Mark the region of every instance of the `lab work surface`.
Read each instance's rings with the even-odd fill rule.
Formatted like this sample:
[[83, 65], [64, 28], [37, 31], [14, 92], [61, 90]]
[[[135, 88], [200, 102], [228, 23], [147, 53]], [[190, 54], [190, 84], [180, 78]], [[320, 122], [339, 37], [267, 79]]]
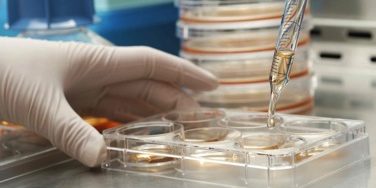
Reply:
[[[357, 80], [362, 81], [356, 84], [352, 83], [347, 85], [345, 77], [342, 74], [346, 71], [337, 71], [338, 75], [331, 73], [329, 78], [324, 71], [317, 74], [318, 78], [318, 86], [315, 93], [315, 101], [316, 105], [313, 111], [313, 115], [337, 118], [356, 119], [364, 120], [366, 123], [367, 131], [369, 135], [370, 151], [371, 158], [368, 162], [354, 165], [341, 171], [334, 173], [315, 182], [305, 187], [313, 188], [317, 187], [350, 188], [370, 188], [376, 187], [376, 118], [375, 114], [376, 104], [376, 98], [374, 93], [375, 85], [367, 83], [376, 83], [376, 69], [374, 74], [354, 73], [352, 81]], [[197, 182], [151, 176], [132, 174], [128, 173], [107, 171], [99, 168], [93, 169], [88, 168], [76, 161], [70, 160], [21, 177], [16, 178], [0, 184], [0, 187], [90, 187], [94, 188], [99, 187], [130, 187], [134, 188], [153, 187], [163, 187], [167, 188], [178, 187], [226, 187], [220, 184]], [[306, 173], [321, 173], [321, 169], [313, 169]], [[343, 80], [335, 82], [332, 80]], [[316, 72], [320, 71], [319, 68]]]

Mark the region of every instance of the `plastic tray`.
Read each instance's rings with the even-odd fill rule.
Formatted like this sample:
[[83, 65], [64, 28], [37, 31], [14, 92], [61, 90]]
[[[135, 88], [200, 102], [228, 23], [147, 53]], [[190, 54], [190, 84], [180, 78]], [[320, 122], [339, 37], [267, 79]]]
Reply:
[[[195, 97], [200, 104], [205, 107], [222, 108], [243, 109], [251, 111], [267, 111], [270, 98], [270, 86], [268, 82], [260, 82], [262, 83], [240, 84], [221, 84], [216, 90], [197, 94]], [[313, 95], [316, 84], [315, 77], [308, 73], [291, 79], [289, 83], [282, 93], [279, 101], [277, 104], [277, 111], [288, 113], [299, 113], [303, 110], [304, 111], [312, 107], [313, 103]], [[306, 108], [300, 109], [305, 106]]]
[[[104, 169], [192, 181], [205, 182], [221, 186], [242, 187], [300, 187], [316, 181], [338, 170], [369, 158], [369, 149], [368, 138], [363, 121], [336, 119], [302, 116], [279, 115], [276, 119], [280, 128], [272, 129], [266, 128], [266, 115], [262, 113], [252, 113], [228, 111], [223, 119], [213, 118], [205, 119], [211, 123], [198, 128], [185, 130], [185, 124], [163, 120], [164, 115], [157, 116], [138, 123], [129, 124], [115, 128], [105, 130], [103, 134], [107, 145], [107, 160], [101, 164]], [[185, 114], [192, 113], [190, 122], [202, 122], [201, 110], [189, 112], [176, 112]]]
[[230, 0], [232, 1], [226, 0], [175, 0], [175, 4], [177, 7], [184, 8], [192, 8], [209, 7], [228, 6], [239, 5], [258, 4], [262, 4], [271, 2], [284, 2], [281, 0]]
[[49, 141], [24, 128], [24, 127], [16, 125], [3, 121], [0, 121], [0, 183], [18, 176], [32, 172], [58, 162], [69, 159], [68, 157], [60, 152], [56, 148], [51, 145]]
[[[0, 183], [50, 166], [57, 163], [67, 160], [71, 160], [68, 156], [63, 153], [50, 144], [48, 140], [38, 135], [22, 126], [13, 124], [5, 121], [0, 121]], [[111, 121], [105, 118], [101, 118], [85, 117], [84, 119], [90, 124], [95, 127], [98, 131], [119, 125], [119, 123]]]
[[3, 121], [2, 120], [0, 127], [0, 144], [1, 142], [0, 149], [0, 166], [5, 164], [11, 161], [16, 156], [20, 156], [30, 154], [36, 152], [38, 152], [51, 147], [51, 145], [48, 140], [45, 139], [28, 130], [21, 126], [16, 125]]

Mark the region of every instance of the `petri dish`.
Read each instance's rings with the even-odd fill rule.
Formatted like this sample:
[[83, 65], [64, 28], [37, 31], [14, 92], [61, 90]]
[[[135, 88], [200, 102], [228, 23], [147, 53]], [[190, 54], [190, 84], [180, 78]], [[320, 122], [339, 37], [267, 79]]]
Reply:
[[[183, 20], [187, 22], [202, 23], [229, 22], [239, 22], [260, 20], [281, 19], [284, 7], [284, 1], [280, 0], [258, 1], [244, 1], [230, 0], [232, 1], [220, 0], [217, 1], [213, 0], [209, 1], [197, 0], [177, 0], [176, 4], [180, 11], [180, 20]], [[307, 6], [306, 14], [309, 14], [309, 9]]]
[[207, 146], [214, 146], [212, 145], [228, 147], [232, 147], [241, 136], [241, 132], [237, 131], [237, 130], [224, 127], [205, 127], [203, 128], [199, 128], [187, 130], [184, 133], [184, 137], [183, 141], [194, 145]]
[[[285, 133], [290, 135], [299, 136], [311, 141], [312, 142], [319, 142], [314, 147], [308, 148], [305, 150], [296, 154], [296, 160], [298, 161], [303, 160], [321, 153], [333, 147], [337, 146], [346, 140], [346, 135], [343, 133], [346, 131], [347, 127], [345, 123], [341, 121], [331, 120], [298, 120], [294, 121], [288, 122], [283, 123], [281, 127], [281, 131], [285, 132]], [[331, 156], [336, 156], [335, 154]]]
[[[271, 19], [280, 18], [283, 12], [284, 5], [283, 1], [278, 0], [278, 1], [246, 3], [234, 2], [230, 3], [222, 4], [223, 2], [219, 5], [212, 4], [206, 3], [201, 3], [199, 7], [197, 2], [192, 3], [193, 2], [187, 3], [188, 2], [179, 1], [178, 5], [180, 8], [180, 19], [189, 22], [217, 22], [244, 21], [266, 19]], [[197, 5], [192, 6], [195, 3]]]
[[[174, 170], [177, 163], [176, 158], [166, 156], [162, 154], [171, 154], [175, 152], [175, 151], [172, 147], [165, 145], [148, 144], [144, 144], [144, 145], [133, 147], [132, 150], [141, 151], [144, 153], [131, 153], [127, 154], [126, 161], [126, 167], [133, 171], [149, 173], [155, 173], [168, 172]], [[148, 153], [158, 153], [161, 155], [153, 155]]]
[[[178, 37], [183, 40], [200, 39], [204, 39], [208, 37], [211, 39], [215, 39], [220, 41], [227, 40], [227, 36], [237, 37], [235, 36], [238, 35], [245, 37], [247, 39], [253, 35], [259, 35], [264, 36], [261, 34], [265, 32], [268, 33], [278, 33], [281, 18], [276, 18], [278, 19], [262, 20], [249, 21], [239, 22], [214, 22], [209, 24], [204, 22], [187, 22], [183, 20], [179, 20], [177, 23], [177, 29], [176, 33]], [[302, 33], [308, 33], [313, 26], [309, 18], [311, 16], [307, 15], [305, 18], [302, 28]], [[275, 38], [278, 34], [273, 34]]]
[[123, 128], [117, 130], [117, 134], [125, 139], [123, 146], [126, 150], [123, 155], [123, 163], [127, 170], [146, 173], [164, 173], [175, 169], [178, 160], [170, 156], [176, 153], [176, 150], [173, 146], [161, 143], [168, 143], [175, 138], [183, 138], [183, 126], [175, 123], [163, 121], [157, 121], [155, 122], [147, 122], [133, 123]]
[[293, 149], [306, 143], [306, 141], [302, 138], [295, 136], [292, 137], [284, 132], [280, 131], [279, 126], [281, 126], [283, 122], [283, 118], [277, 115], [274, 118], [277, 126], [273, 129], [269, 129], [267, 126], [267, 122], [268, 118], [267, 114], [238, 114], [236, 115], [229, 116], [220, 123], [225, 126], [241, 131], [242, 137], [239, 141], [240, 147], [247, 150], [280, 150]]
[[162, 120], [170, 121], [181, 124], [184, 126], [184, 130], [186, 130], [204, 127], [209, 127], [216, 126], [219, 121], [225, 117], [225, 112], [220, 110], [214, 109], [193, 109], [195, 110], [187, 111], [174, 111], [163, 115]]
[[175, 136], [179, 136], [179, 137], [183, 136], [183, 130], [184, 130], [182, 125], [176, 123], [164, 121], [154, 121], [150, 122], [143, 122], [127, 124], [127, 126], [117, 130], [117, 134], [126, 138], [142, 139], [147, 140], [168, 141], [175, 137]]
[[[218, 108], [241, 109], [251, 111], [267, 111], [269, 102], [270, 89], [269, 82], [263, 83], [239, 84], [223, 84], [213, 91], [202, 93], [198, 93], [195, 97], [203, 107]], [[287, 111], [298, 108], [304, 107], [308, 108], [312, 106], [313, 100], [314, 80], [311, 74], [306, 74], [298, 77], [292, 78], [281, 96], [277, 106], [277, 111]]]
[[[232, 1], [224, 0], [209, 0], [211, 1], [205, 0], [175, 0], [175, 5], [180, 8], [184, 7], [188, 8], [192, 8], [199, 7], [197, 8], [204, 7], [209, 7], [207, 6], [214, 7], [222, 6], [235, 5], [245, 5], [252, 4], [263, 3], [266, 1], [256, 0], [230, 0]], [[284, 1], [278, 0], [269, 0], [266, 2], [282, 2]]]
[[[213, 54], [236, 53], [252, 53], [266, 51], [274, 51], [275, 46], [275, 42], [277, 38], [278, 34], [278, 28], [274, 29], [260, 29], [255, 31], [243, 32], [238, 32], [230, 33], [219, 35], [214, 34], [207, 36], [203, 37], [189, 38], [188, 40], [184, 40], [181, 44], [181, 48], [185, 53], [198, 54]], [[310, 42], [310, 37], [308, 31], [304, 32], [303, 30], [299, 39], [298, 46], [304, 46]]]
[[255, 130], [250, 131], [243, 136], [239, 143], [240, 147], [246, 150], [251, 151], [269, 151], [277, 154], [276, 152], [284, 152], [294, 151], [306, 145], [307, 141], [304, 137], [292, 136], [280, 131], [277, 129], [271, 130], [267, 129], [261, 130], [257, 130], [253, 129]]
[[262, 132], [256, 131], [258, 132], [252, 132], [247, 134], [247, 136], [243, 137], [240, 143], [240, 145], [243, 149], [252, 150], [271, 150], [280, 148], [280, 147], [286, 143], [287, 137], [286, 135], [281, 133], [275, 132], [267, 132], [269, 131]]
[[[194, 63], [198, 66], [202, 68], [207, 70], [212, 73], [218, 78], [220, 83], [225, 84], [255, 83], [262, 82], [268, 82], [270, 70], [270, 60], [273, 56], [273, 52], [265, 53], [251, 54], [239, 57], [240, 56], [226, 55], [200, 56], [190, 54], [190, 55], [183, 52], [181, 55], [184, 58]], [[291, 77], [296, 77], [307, 73], [311, 64], [311, 61], [309, 57], [309, 52], [308, 48], [304, 47], [298, 50], [295, 57], [295, 63], [293, 65], [291, 72]]]
[[288, 134], [293, 135], [303, 136], [307, 138], [314, 139], [320, 139], [328, 137], [334, 136], [345, 131], [346, 131], [346, 124], [340, 121], [326, 120], [298, 120], [294, 121], [291, 121], [283, 123], [281, 127], [282, 131]]
[[222, 127], [207, 127], [203, 128], [199, 128], [187, 130], [185, 132], [185, 137], [182, 143], [186, 143], [186, 147], [182, 151], [183, 158], [181, 159], [177, 170], [186, 176], [202, 179], [224, 176], [224, 172], [229, 173], [238, 173], [238, 169], [236, 169], [231, 165], [225, 165], [239, 162], [244, 160], [244, 156], [231, 150], [239, 146], [236, 145], [241, 137], [241, 132], [233, 129]]

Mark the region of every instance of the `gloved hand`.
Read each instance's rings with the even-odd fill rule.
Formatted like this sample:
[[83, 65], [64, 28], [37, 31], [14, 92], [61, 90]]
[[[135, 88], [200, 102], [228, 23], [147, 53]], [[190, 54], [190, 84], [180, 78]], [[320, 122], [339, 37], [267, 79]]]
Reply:
[[116, 120], [122, 120], [132, 117], [145, 116], [176, 108], [187, 108], [197, 105], [191, 98], [181, 91], [179, 87], [184, 86], [193, 90], [201, 91], [214, 89], [217, 85], [216, 79], [209, 73], [196, 67], [187, 61], [147, 47], [110, 47], [73, 43], [51, 42], [26, 39], [0, 38], [0, 119], [23, 125], [49, 139], [53, 145], [88, 166], [96, 166], [106, 157], [105, 144], [102, 136], [91, 126], [84, 121], [78, 114], [84, 114], [98, 116], [103, 116]]

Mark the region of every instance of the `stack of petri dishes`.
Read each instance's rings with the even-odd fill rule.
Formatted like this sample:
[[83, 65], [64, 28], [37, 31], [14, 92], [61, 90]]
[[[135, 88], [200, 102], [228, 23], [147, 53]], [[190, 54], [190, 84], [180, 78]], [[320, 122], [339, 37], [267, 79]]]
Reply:
[[[180, 17], [177, 23], [177, 35], [181, 40], [181, 48], [180, 55], [184, 58], [209, 71], [219, 78], [221, 84], [216, 91], [196, 94], [197, 99], [204, 107], [215, 107], [235, 109], [244, 109], [252, 111], [266, 111], [268, 106], [270, 90], [268, 79], [272, 61], [273, 54], [285, 1], [280, 0], [175, 0], [176, 4], [180, 11]], [[277, 107], [278, 112], [304, 114], [309, 113], [313, 106], [313, 92], [314, 86], [313, 77], [310, 70], [310, 37], [309, 32], [311, 25], [309, 8], [307, 8], [295, 58], [295, 62], [291, 71], [291, 80], [281, 97]]]

